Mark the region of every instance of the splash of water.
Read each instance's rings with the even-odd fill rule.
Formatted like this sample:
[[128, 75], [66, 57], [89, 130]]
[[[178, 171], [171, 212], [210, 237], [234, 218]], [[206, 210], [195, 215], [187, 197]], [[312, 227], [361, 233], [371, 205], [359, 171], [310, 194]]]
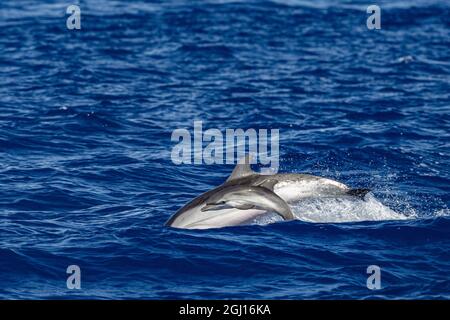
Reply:
[[[404, 220], [413, 218], [413, 215], [407, 215], [396, 212], [383, 204], [371, 194], [367, 194], [364, 200], [353, 197], [319, 198], [310, 198], [304, 199], [295, 203], [291, 204], [291, 208], [297, 219], [308, 222], [321, 223], [341, 223], [352, 222], [373, 221], [396, 220]], [[254, 224], [263, 225], [279, 221], [282, 219], [275, 214], [271, 213], [255, 219]]]

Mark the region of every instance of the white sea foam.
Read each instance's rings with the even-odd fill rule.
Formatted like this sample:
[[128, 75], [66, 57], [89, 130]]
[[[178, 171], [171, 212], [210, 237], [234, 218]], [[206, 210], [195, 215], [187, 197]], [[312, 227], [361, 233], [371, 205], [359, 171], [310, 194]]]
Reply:
[[[308, 222], [321, 223], [338, 223], [353, 222], [372, 221], [395, 220], [403, 220], [412, 218], [412, 215], [406, 215], [396, 212], [380, 202], [369, 192], [364, 200], [353, 197], [317, 198], [310, 198], [304, 199], [295, 203], [291, 204], [291, 208], [297, 219]], [[280, 221], [280, 217], [272, 213], [255, 219], [254, 223], [262, 225]]]

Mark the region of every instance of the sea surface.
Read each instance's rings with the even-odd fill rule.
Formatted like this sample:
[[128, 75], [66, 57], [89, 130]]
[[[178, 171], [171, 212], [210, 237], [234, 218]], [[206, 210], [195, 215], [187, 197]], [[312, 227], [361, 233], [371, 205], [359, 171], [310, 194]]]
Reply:
[[[67, 1], [2, 0], [0, 4], [0, 299], [361, 299], [450, 299], [450, 1], [376, 1], [381, 8], [381, 30], [369, 30], [366, 25], [368, 1], [187, 1], [72, 1], [81, 8], [81, 30], [67, 30]], [[365, 200], [333, 199], [310, 200], [294, 205], [298, 221], [279, 222], [267, 217], [246, 226], [204, 230], [181, 230], [163, 226], [169, 217], [192, 198], [224, 182], [234, 167], [229, 164], [173, 164], [171, 132], [182, 127], [192, 132], [195, 120], [202, 121], [204, 129], [280, 129], [280, 172], [308, 173], [335, 179], [356, 188], [372, 188]], [[76, 264], [81, 270], [81, 290], [66, 288], [67, 266]], [[381, 267], [381, 289], [369, 290], [366, 284], [370, 264]]]

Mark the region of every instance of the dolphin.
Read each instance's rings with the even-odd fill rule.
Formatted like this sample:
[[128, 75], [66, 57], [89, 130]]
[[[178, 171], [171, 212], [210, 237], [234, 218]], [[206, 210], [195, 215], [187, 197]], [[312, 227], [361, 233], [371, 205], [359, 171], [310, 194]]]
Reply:
[[340, 182], [330, 179], [307, 174], [301, 174], [285, 173], [269, 175], [261, 175], [251, 169], [251, 158], [249, 154], [241, 159], [225, 182], [221, 185], [200, 195], [181, 208], [167, 221], [165, 225], [176, 228], [199, 229], [218, 228], [228, 226], [233, 226], [245, 224], [259, 216], [271, 212], [275, 212], [285, 220], [291, 220], [295, 218], [288, 204], [312, 197], [341, 197], [348, 196], [363, 199], [370, 189], [353, 189]]
[[273, 211], [280, 215], [285, 220], [292, 220], [295, 218], [288, 204], [281, 198], [272, 191], [264, 187], [256, 186], [231, 185], [224, 188], [211, 196], [207, 201], [205, 206], [201, 208], [201, 212], [231, 208], [236, 208], [242, 210], [257, 209], [269, 211]]

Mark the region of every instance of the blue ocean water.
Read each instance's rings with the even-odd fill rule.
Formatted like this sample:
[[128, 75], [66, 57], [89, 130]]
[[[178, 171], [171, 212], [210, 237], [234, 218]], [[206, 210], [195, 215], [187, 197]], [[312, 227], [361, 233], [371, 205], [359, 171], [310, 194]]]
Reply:
[[[66, 3], [61, 1], [4, 0], [0, 4], [0, 299], [82, 298], [95, 299], [175, 299], [179, 298], [300, 299], [448, 299], [450, 295], [450, 157], [450, 1], [381, 1], [381, 30], [367, 30], [366, 1], [298, 0], [256, 1], [77, 1], [81, 9], [81, 30], [66, 29]], [[167, 228], [162, 225], [177, 209], [199, 194], [223, 182], [232, 170], [232, 165], [175, 165], [171, 160], [171, 131], [182, 127], [192, 130], [194, 120], [202, 120], [205, 128], [280, 128], [280, 172], [306, 172], [339, 180], [354, 187], [370, 187], [381, 205], [363, 208], [372, 218], [390, 209], [409, 219], [401, 220], [357, 221], [341, 223], [299, 221], [196, 231]], [[81, 290], [66, 289], [66, 267], [75, 264], [81, 267]], [[368, 265], [380, 266], [382, 289], [370, 291], [366, 286]], [[338, 203], [331, 207], [341, 215], [357, 214], [363, 209], [343, 207]], [[315, 215], [327, 215], [330, 211], [310, 207]]]

